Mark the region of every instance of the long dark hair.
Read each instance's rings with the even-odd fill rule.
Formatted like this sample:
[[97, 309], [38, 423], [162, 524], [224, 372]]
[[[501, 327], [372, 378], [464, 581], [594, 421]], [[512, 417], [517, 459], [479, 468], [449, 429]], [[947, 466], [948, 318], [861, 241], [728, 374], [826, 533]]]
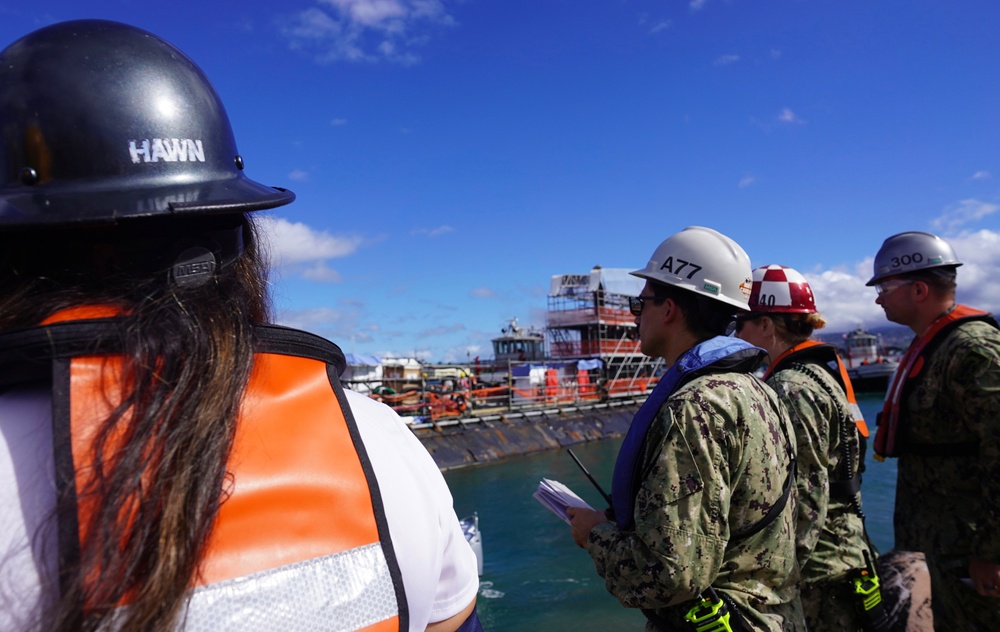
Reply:
[[[76, 568], [62, 568], [64, 589], [42, 623], [45, 629], [62, 631], [95, 630], [110, 622], [119, 631], [173, 630], [183, 612], [189, 588], [196, 582], [200, 561], [226, 488], [226, 465], [233, 441], [238, 409], [252, 368], [254, 323], [267, 321], [266, 266], [257, 247], [254, 227], [247, 216], [239, 215], [209, 220], [139, 220], [113, 228], [0, 234], [0, 331], [34, 325], [58, 310], [83, 305], [109, 305], [121, 314], [124, 341], [121, 402], [107, 419], [97, 420], [92, 482], [75, 492], [96, 507], [85, 525], [81, 524], [80, 562]], [[195, 236], [224, 227], [242, 227], [244, 253], [201, 288], [179, 288], [169, 280], [168, 271], [177, 236]], [[57, 512], [65, 511], [72, 498], [59, 498]]]

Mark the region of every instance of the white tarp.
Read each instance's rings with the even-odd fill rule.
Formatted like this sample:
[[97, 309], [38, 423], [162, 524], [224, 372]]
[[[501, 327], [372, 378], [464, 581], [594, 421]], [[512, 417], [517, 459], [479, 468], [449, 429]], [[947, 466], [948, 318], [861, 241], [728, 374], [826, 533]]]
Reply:
[[549, 296], [573, 296], [581, 294], [594, 292], [603, 286], [604, 292], [628, 296], [638, 296], [644, 285], [644, 280], [629, 274], [630, 268], [595, 268], [588, 274], [565, 274], [552, 276]]
[[373, 355], [364, 355], [351, 353], [347, 353], [345, 356], [346, 364], [350, 366], [377, 366], [381, 365], [381, 359]]

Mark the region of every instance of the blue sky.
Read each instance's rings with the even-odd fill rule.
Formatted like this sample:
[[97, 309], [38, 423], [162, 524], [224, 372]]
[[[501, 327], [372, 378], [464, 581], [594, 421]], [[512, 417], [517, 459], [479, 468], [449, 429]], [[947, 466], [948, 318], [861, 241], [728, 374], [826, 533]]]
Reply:
[[120, 20], [151, 31], [180, 47], [202, 67], [224, 100], [251, 178], [296, 191], [297, 202], [268, 214], [277, 319], [330, 337], [347, 352], [410, 355], [443, 362], [490, 355], [490, 340], [511, 317], [542, 326], [550, 276], [605, 267], [641, 268], [659, 241], [689, 225], [707, 225], [731, 236], [747, 250], [755, 266], [779, 262], [805, 273], [832, 331], [886, 323], [868, 287], [872, 258], [886, 236], [906, 230], [927, 230], [948, 237], [966, 265], [959, 271], [960, 301], [1000, 311], [1000, 113], [1000, 4], [986, 1], [632, 0], [310, 0], [151, 3], [116, 0], [0, 4], [1, 45], [49, 23], [88, 17]]

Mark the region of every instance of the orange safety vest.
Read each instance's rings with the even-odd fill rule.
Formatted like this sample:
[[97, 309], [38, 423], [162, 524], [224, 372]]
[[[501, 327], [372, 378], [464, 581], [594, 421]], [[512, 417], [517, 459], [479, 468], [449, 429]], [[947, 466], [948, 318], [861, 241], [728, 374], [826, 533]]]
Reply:
[[[812, 340], [806, 340], [788, 349], [777, 357], [769, 366], [763, 378], [766, 381], [774, 371], [778, 370], [784, 365], [796, 362], [809, 363], [817, 363], [830, 372], [837, 381], [844, 393], [848, 402], [848, 415], [850, 419], [843, 419], [841, 429], [843, 458], [841, 462], [839, 476], [830, 481], [830, 496], [850, 499], [857, 495], [861, 487], [861, 475], [864, 470], [863, 457], [869, 431], [857, 401], [851, 380], [842, 361], [833, 345]], [[848, 432], [852, 421], [859, 435], [860, 452], [858, 460], [850, 451], [844, 433]], [[819, 375], [813, 375], [813, 379], [822, 387], [828, 389], [819, 379]], [[849, 464], [859, 460], [856, 470]], [[830, 366], [834, 362], [838, 368], [835, 373]], [[804, 366], [804, 372], [811, 374], [812, 370]]]
[[[343, 629], [383, 632], [408, 629], [405, 594], [375, 476], [338, 378], [345, 360], [337, 345], [309, 333], [263, 324], [256, 327], [254, 367], [239, 412], [236, 434], [227, 467], [233, 485], [219, 509], [185, 619], [184, 630], [249, 629], [324, 629], [333, 620]], [[96, 428], [119, 401], [122, 360], [115, 350], [120, 334], [112, 313], [103, 308], [79, 308], [62, 312], [39, 327], [0, 335], [0, 384], [49, 375], [52, 382], [54, 444], [58, 483], [73, 493], [87, 489]], [[73, 567], [94, 503], [86, 495], [77, 498], [76, 515], [60, 516], [60, 563]]]
[[[935, 348], [953, 328], [964, 322], [978, 320], [988, 322], [996, 327], [997, 323], [991, 314], [957, 303], [952, 309], [935, 320], [924, 334], [913, 339], [895, 372], [882, 409], [878, 416], [878, 425], [874, 443], [875, 459], [882, 462], [887, 457], [897, 457], [904, 451], [897, 440], [900, 428], [905, 422], [905, 412], [901, 405], [905, 397], [904, 393], [909, 393], [920, 378], [927, 358]], [[933, 450], [944, 457], [954, 447], [956, 457], [976, 452], [963, 444], [955, 444], [950, 448], [946, 446], [939, 446]]]
[[788, 349], [777, 357], [769, 366], [763, 378], [764, 382], [783, 362], [796, 360], [795, 356], [829, 356], [818, 358], [825, 363], [834, 360], [838, 368], [836, 377], [846, 396], [854, 422], [861, 436], [868, 437], [869, 431], [858, 404], [851, 380], [841, 359], [832, 345], [812, 340], [807, 340]]

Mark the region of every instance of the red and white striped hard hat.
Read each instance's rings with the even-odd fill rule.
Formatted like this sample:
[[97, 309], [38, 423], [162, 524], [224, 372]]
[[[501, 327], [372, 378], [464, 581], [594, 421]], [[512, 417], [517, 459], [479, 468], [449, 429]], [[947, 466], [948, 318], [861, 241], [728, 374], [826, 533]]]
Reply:
[[809, 314], [817, 312], [813, 293], [806, 279], [796, 269], [776, 264], [759, 267], [753, 271], [753, 281], [749, 305], [752, 312], [767, 312]]

